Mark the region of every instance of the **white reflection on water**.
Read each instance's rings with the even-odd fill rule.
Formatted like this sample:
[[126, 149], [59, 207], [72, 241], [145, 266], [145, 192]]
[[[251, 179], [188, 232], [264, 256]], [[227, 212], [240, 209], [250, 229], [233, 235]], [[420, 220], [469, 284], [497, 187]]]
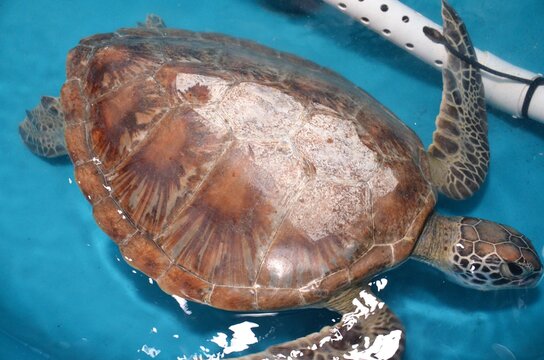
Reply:
[[[252, 330], [260, 325], [253, 322], [246, 321], [233, 325], [228, 328], [233, 334], [229, 337], [226, 333], [220, 332], [208, 341], [215, 343], [223, 350], [218, 353], [212, 353], [208, 348], [200, 346], [202, 353], [193, 355], [191, 359], [220, 359], [229, 354], [243, 351], [259, 341]], [[399, 349], [402, 334], [402, 330], [393, 330], [387, 334], [378, 335], [371, 344], [371, 337], [365, 336], [362, 343], [353, 345], [351, 350], [341, 355], [341, 359], [356, 360], [386, 360], [392, 358]], [[362, 290], [357, 297], [352, 300], [354, 310], [343, 315], [341, 322], [338, 327], [350, 331], [358, 323], [364, 321], [383, 308], [385, 304], [367, 290]], [[329, 334], [322, 337], [319, 341], [308, 348], [312, 350], [317, 350], [329, 342], [342, 341], [343, 337], [339, 329], [335, 327], [330, 329]], [[386, 277], [369, 283], [369, 286], [376, 286], [377, 291], [382, 291], [388, 284]], [[289, 356], [279, 355], [274, 359], [295, 359], [304, 355], [299, 349], [293, 349]], [[276, 311], [271, 313], [251, 313], [237, 315], [241, 317], [252, 317], [256, 318], [277, 315]], [[184, 311], [190, 314], [186, 299], [174, 296]], [[510, 360], [516, 358], [504, 358]], [[185, 357], [181, 358], [177, 359], [188, 359]]]
[[247, 313], [234, 315], [237, 317], [266, 317], [275, 316], [279, 314], [276, 312], [270, 312], [266, 313]]
[[[375, 282], [377, 289], [378, 293], [379, 292], [384, 289], [387, 285], [388, 284], [388, 280], [385, 278], [381, 278], [383, 279], [376, 280]], [[372, 284], [373, 283], [368, 284], [371, 286]]]
[[149, 346], [144, 344], [141, 349], [140, 351], [144, 352], [144, 353], [152, 358], [154, 358], [158, 355], [159, 355], [161, 351], [158, 349]]
[[187, 300], [181, 297], [176, 295], [172, 295], [175, 300], [177, 301], [180, 306], [180, 307], [184, 312], [185, 314], [190, 315], [193, 313], [191, 312], [193, 311], [189, 310], [189, 306]]
[[220, 332], [209, 341], [216, 343], [219, 347], [223, 348], [222, 354], [214, 354], [220, 357], [224, 354], [229, 354], [233, 352], [238, 352], [243, 351], [249, 348], [249, 345], [257, 343], [258, 340], [251, 329], [260, 326], [257, 324], [252, 322], [244, 321], [244, 322], [230, 326], [229, 328], [233, 333], [229, 342], [228, 337], [225, 333]]

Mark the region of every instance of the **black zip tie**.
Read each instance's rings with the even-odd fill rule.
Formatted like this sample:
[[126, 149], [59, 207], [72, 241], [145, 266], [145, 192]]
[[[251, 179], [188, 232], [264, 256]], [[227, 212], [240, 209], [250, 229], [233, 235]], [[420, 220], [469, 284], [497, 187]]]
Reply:
[[524, 118], [528, 118], [528, 112], [530, 104], [531, 101], [535, 92], [538, 87], [544, 84], [544, 77], [540, 75], [539, 75], [532, 80], [528, 89], [525, 96], [522, 107], [521, 113], [521, 117]]
[[423, 31], [427, 38], [436, 43], [444, 45], [448, 51], [458, 58], [478, 69], [483, 70], [494, 75], [529, 85], [529, 87], [527, 91], [522, 105], [521, 114], [520, 114], [522, 118], [528, 118], [528, 111], [532, 98], [538, 87], [544, 85], [544, 77], [540, 75], [532, 79], [527, 79], [510, 74], [501, 72], [486, 66], [474, 59], [470, 58], [453, 47], [439, 31], [430, 27], [424, 26]]

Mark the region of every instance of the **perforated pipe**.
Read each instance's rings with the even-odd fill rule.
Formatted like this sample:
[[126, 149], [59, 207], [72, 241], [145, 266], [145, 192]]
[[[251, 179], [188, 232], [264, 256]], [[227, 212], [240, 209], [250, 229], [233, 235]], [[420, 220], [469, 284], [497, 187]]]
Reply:
[[[333, 6], [413, 55], [440, 70], [446, 58], [446, 51], [442, 45], [434, 43], [425, 36], [422, 29], [426, 26], [441, 30], [441, 26], [433, 22], [416, 11], [396, 0], [323, 0]], [[483, 71], [482, 75], [487, 102], [493, 106], [515, 117], [522, 117], [522, 108], [529, 86], [528, 84], [502, 78]], [[484, 65], [493, 69], [527, 79], [537, 78], [537, 74], [513, 65], [486, 51], [477, 50], [478, 61]], [[544, 123], [544, 86], [539, 86], [534, 93], [528, 107], [527, 117]]]

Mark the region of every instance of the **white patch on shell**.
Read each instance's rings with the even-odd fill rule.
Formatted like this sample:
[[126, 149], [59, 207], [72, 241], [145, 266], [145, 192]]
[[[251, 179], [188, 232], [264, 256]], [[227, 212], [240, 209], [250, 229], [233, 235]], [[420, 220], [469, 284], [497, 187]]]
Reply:
[[303, 182], [305, 178], [302, 165], [300, 161], [295, 155], [291, 146], [288, 142], [281, 141], [279, 142], [247, 142], [247, 149], [254, 163], [258, 170], [257, 175], [252, 179], [252, 183], [264, 194], [273, 207], [280, 209], [286, 208], [287, 202], [291, 200], [293, 192]]
[[370, 187], [372, 193], [372, 197], [374, 202], [379, 198], [387, 195], [394, 190], [398, 183], [398, 180], [395, 176], [392, 171], [389, 167], [382, 166], [377, 168], [372, 178], [368, 183]]
[[198, 105], [193, 106], [193, 110], [203, 117], [206, 121], [205, 125], [219, 134], [223, 134], [228, 131], [228, 127], [219, 110], [219, 104], [224, 98], [226, 92], [230, 86], [228, 82], [218, 77], [213, 77], [195, 74], [185, 73], [178, 73], [176, 76], [176, 89], [180, 98], [183, 99], [183, 95], [181, 95], [194, 86], [197, 85], [205, 86], [209, 94], [210, 98], [205, 104]]
[[361, 142], [353, 122], [328, 114], [316, 114], [294, 135], [294, 143], [299, 150], [316, 168], [318, 176], [338, 178], [355, 182], [368, 181], [375, 173], [379, 165], [375, 153]]
[[295, 127], [297, 122], [300, 122], [304, 114], [304, 107], [292, 97], [285, 93], [277, 89], [267, 86], [246, 82], [237, 85], [230, 89], [221, 103], [220, 108], [224, 117], [233, 129], [237, 138], [249, 138], [262, 140], [286, 138], [291, 130]]
[[182, 94], [197, 85], [205, 86], [208, 90], [210, 98], [209, 102], [213, 103], [219, 101], [223, 96], [225, 92], [229, 86], [228, 82], [218, 77], [213, 77], [195, 74], [187, 73], [178, 73], [176, 76], [176, 88], [179, 97], [183, 99]]
[[[364, 219], [370, 213], [371, 207], [370, 198], [367, 186], [354, 186], [344, 185], [317, 179], [308, 185], [289, 214], [289, 219], [294, 226], [304, 230], [307, 235], [315, 241], [317, 241], [329, 235], [337, 235], [346, 240], [353, 240], [352, 246], [356, 247], [356, 241], [350, 234], [356, 226], [361, 215]], [[345, 244], [345, 249], [350, 245]]]

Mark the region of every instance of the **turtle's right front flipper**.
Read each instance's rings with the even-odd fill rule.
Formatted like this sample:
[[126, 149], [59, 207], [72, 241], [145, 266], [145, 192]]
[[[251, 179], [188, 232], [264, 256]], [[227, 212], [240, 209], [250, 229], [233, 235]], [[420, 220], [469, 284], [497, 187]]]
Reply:
[[443, 0], [442, 16], [444, 22], [442, 36], [435, 30], [425, 29], [428, 37], [437, 41], [446, 41], [458, 54], [453, 54], [449, 49], [446, 62], [442, 71], [443, 81], [443, 95], [439, 114], [436, 120], [436, 129], [433, 135], [433, 142], [430, 146], [428, 151], [431, 168], [432, 181], [439, 191], [451, 198], [458, 199], [467, 198], [477, 191], [485, 179], [487, 173], [489, 160], [489, 149], [487, 135], [487, 121], [484, 92], [480, 72], [474, 65], [459, 58], [459, 54], [471, 60], [476, 62], [476, 55], [465, 26], [462, 21], [452, 8]]
[[19, 126], [19, 132], [23, 140], [32, 152], [40, 156], [49, 158], [62, 156], [67, 154], [66, 146], [64, 136], [65, 123], [63, 111], [58, 98], [44, 96], [35, 108], [27, 112], [27, 116]]

